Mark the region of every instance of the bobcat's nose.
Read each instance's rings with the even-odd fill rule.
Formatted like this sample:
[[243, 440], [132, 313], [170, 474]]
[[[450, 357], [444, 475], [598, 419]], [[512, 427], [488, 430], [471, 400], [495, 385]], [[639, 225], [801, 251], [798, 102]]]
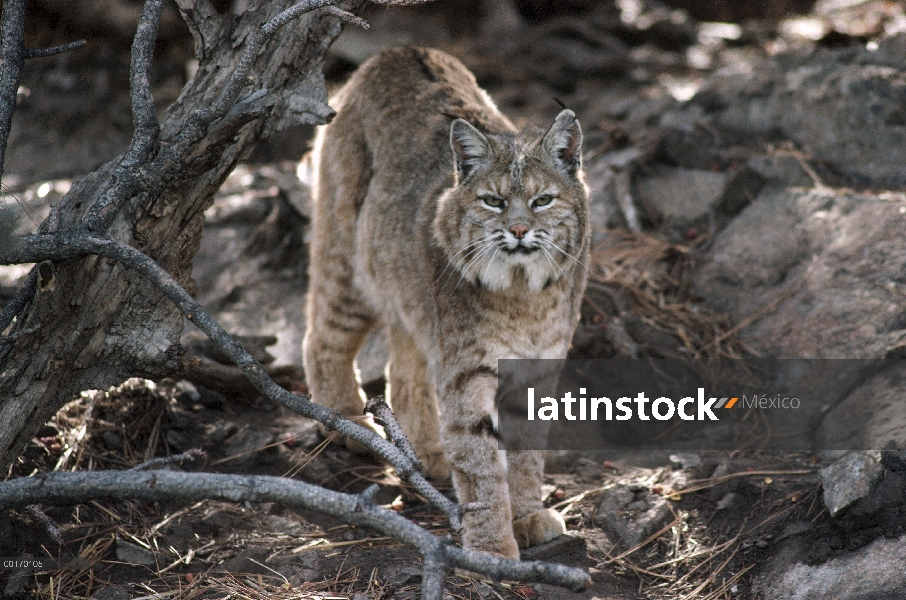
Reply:
[[509, 226], [509, 231], [514, 235], [516, 239], [523, 239], [529, 228], [526, 224], [522, 223], [517, 223]]

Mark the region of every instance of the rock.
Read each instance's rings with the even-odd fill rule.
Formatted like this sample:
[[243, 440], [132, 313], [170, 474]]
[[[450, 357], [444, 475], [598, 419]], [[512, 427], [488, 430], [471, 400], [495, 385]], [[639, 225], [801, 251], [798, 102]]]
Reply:
[[717, 503], [715, 509], [718, 510], [723, 510], [728, 508], [732, 506], [740, 496], [734, 492], [730, 492], [721, 497], [721, 498]]
[[666, 501], [661, 497], [651, 493], [645, 488], [617, 485], [606, 491], [594, 520], [607, 534], [620, 539], [626, 547], [634, 547], [666, 525], [671, 513]]
[[268, 529], [274, 532], [298, 537], [306, 533], [306, 529], [298, 522], [282, 516], [276, 515], [268, 515], [265, 519], [265, 523]]
[[190, 404], [199, 402], [201, 398], [199, 391], [193, 383], [187, 380], [180, 380], [175, 383], [174, 389], [177, 400], [183, 402]]
[[272, 448], [263, 449], [273, 442], [274, 434], [268, 431], [246, 429], [240, 431], [227, 441], [224, 447], [224, 452], [227, 457], [236, 456], [230, 462], [230, 468], [253, 465], [259, 461], [265, 453], [272, 453], [276, 450]]
[[753, 157], [747, 163], [752, 170], [758, 173], [769, 182], [780, 183], [788, 186], [811, 187], [815, 184], [798, 161], [793, 156], [776, 154]]
[[650, 208], [654, 216], [659, 219], [662, 227], [681, 236], [692, 226], [707, 227], [709, 213], [717, 209], [729, 177], [726, 173], [667, 167], [658, 167], [640, 179], [641, 204]]
[[901, 168], [906, 160], [906, 151], [900, 143], [906, 126], [906, 112], [903, 108], [906, 97], [906, 50], [906, 34], [901, 33], [881, 41], [876, 50], [858, 50], [847, 48], [829, 52], [796, 55], [792, 54], [735, 62], [713, 74], [690, 103], [704, 107], [714, 126], [769, 137], [791, 140], [817, 163], [830, 163], [852, 181], [896, 190], [906, 185], [906, 172]]
[[900, 346], [906, 333], [906, 316], [901, 299], [906, 287], [901, 281], [906, 250], [906, 207], [878, 196], [849, 193], [826, 193], [770, 186], [720, 233], [694, 276], [693, 294], [705, 298], [714, 309], [731, 314], [737, 324], [760, 310], [762, 316], [741, 331], [741, 337], [767, 356], [811, 358], [864, 358], [884, 356], [888, 349]]
[[398, 589], [421, 581], [423, 573], [421, 568], [413, 564], [401, 563], [399, 564], [393, 564], [383, 569], [382, 575], [384, 580], [391, 585]]
[[540, 545], [520, 550], [520, 559], [524, 561], [544, 561], [580, 567], [584, 568], [588, 559], [586, 540], [582, 537], [568, 534], [564, 534], [550, 541]]
[[131, 596], [127, 587], [120, 585], [109, 585], [96, 592], [91, 596], [91, 600], [128, 600]]
[[156, 566], [157, 564], [155, 553], [149, 550], [132, 543], [128, 542], [117, 536], [116, 539], [116, 558], [121, 561], [131, 565], [152, 566]]
[[796, 522], [787, 524], [781, 534], [775, 541], [779, 542], [795, 536], [803, 535], [813, 530], [812, 522], [806, 521], [804, 522]]
[[242, 551], [239, 555], [227, 560], [214, 570], [221, 572], [255, 574], [268, 576], [274, 576], [273, 569], [263, 565], [271, 551], [267, 548], [261, 547], [253, 547]]
[[791, 564], [785, 556], [779, 555], [769, 563], [765, 571], [754, 580], [752, 592], [754, 596], [768, 600], [825, 600], [833, 598], [851, 600], [906, 600], [906, 537], [888, 539], [881, 537], [856, 552], [833, 558], [820, 565], [810, 566], [798, 562]]
[[869, 452], [853, 452], [820, 471], [820, 477], [824, 490], [824, 501], [829, 510], [832, 517], [838, 515], [841, 511], [869, 494], [883, 472], [883, 468], [877, 455]]
[[816, 433], [815, 442], [817, 448], [826, 449], [906, 448], [906, 411], [903, 403], [904, 381], [906, 366], [902, 360], [886, 361], [883, 370], [868, 377], [865, 382], [829, 409]]
[[28, 597], [26, 590], [26, 582], [31, 579], [31, 574], [23, 571], [17, 571], [10, 574], [2, 591], [2, 598], [24, 598]]
[[658, 225], [678, 240], [686, 239], [693, 230], [698, 234], [707, 232], [711, 226], [716, 226], [737, 214], [755, 198], [766, 181], [758, 172], [747, 168], [725, 172], [658, 166], [640, 178], [640, 202], [652, 216], [659, 221]]
[[104, 431], [101, 437], [103, 444], [108, 450], [115, 451], [121, 450], [123, 446], [123, 442], [122, 438], [118, 433], [111, 431]]
[[702, 461], [701, 456], [695, 453], [676, 453], [669, 456], [671, 462], [681, 465], [681, 468], [686, 469], [692, 469], [701, 465]]
[[231, 528], [234, 524], [234, 519], [226, 513], [222, 511], [216, 511], [207, 515], [202, 519], [202, 523], [206, 526], [212, 529], [217, 534], [223, 530]]
[[197, 402], [207, 408], [217, 410], [223, 410], [226, 399], [224, 395], [217, 391], [204, 386], [198, 386], [197, 390], [198, 394]]
[[571, 468], [571, 472], [575, 475], [576, 481], [599, 481], [603, 478], [604, 472], [604, 466], [599, 462], [587, 457], [580, 457]]
[[205, 433], [206, 437], [216, 444], [221, 444], [230, 436], [238, 431], [238, 426], [235, 422], [229, 421], [215, 421], [205, 425]]

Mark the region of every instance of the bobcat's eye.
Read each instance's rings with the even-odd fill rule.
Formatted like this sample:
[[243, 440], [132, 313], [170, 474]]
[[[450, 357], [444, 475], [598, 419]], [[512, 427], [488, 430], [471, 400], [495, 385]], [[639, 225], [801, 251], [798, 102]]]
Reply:
[[489, 195], [480, 197], [480, 198], [485, 205], [491, 208], [497, 209], [501, 209], [505, 207], [506, 201], [502, 198], [498, 196], [493, 196]]
[[555, 197], [551, 195], [543, 195], [536, 198], [532, 201], [532, 208], [538, 208], [546, 206], [552, 203], [555, 199]]

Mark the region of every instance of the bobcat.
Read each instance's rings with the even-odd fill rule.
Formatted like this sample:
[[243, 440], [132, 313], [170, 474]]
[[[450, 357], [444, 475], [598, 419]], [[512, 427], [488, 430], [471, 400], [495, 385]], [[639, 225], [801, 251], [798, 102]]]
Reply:
[[463, 543], [467, 547], [517, 559], [520, 548], [544, 543], [566, 531], [561, 516], [541, 504], [542, 455], [536, 451], [498, 452], [495, 407], [498, 358], [565, 358], [576, 323], [587, 279], [585, 264], [589, 241], [588, 194], [581, 169], [581, 128], [572, 111], [563, 109], [547, 132], [533, 128], [519, 133], [458, 60], [437, 50], [408, 47], [387, 50], [365, 62], [333, 99], [338, 116], [318, 133], [312, 160], [314, 206], [304, 363], [312, 398], [349, 416], [362, 415], [364, 398], [353, 365], [358, 349], [380, 321], [389, 328], [388, 400], [431, 477], [452, 477], [459, 502], [482, 501], [491, 507], [465, 515]]

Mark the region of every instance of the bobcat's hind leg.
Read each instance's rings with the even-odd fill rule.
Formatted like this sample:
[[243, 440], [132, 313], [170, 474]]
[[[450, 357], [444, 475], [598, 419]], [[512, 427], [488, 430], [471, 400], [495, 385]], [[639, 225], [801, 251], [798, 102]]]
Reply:
[[[313, 401], [339, 411], [349, 419], [380, 433], [370, 417], [364, 416], [365, 395], [360, 386], [354, 366], [354, 360], [360, 348], [377, 323], [376, 317], [352, 287], [351, 268], [335, 267], [331, 270], [328, 265], [321, 265], [310, 273], [310, 289], [307, 301], [307, 319], [308, 327], [303, 344], [303, 357], [306, 379]], [[359, 453], [366, 453], [365, 448], [352, 440], [345, 440], [348, 448]]]
[[410, 336], [400, 329], [391, 327], [389, 334], [390, 360], [387, 370], [388, 385], [387, 390], [388, 399], [397, 419], [425, 468], [425, 475], [433, 479], [447, 479], [450, 475], [450, 469], [440, 442], [438, 405], [433, 382], [429, 374], [425, 359], [415, 346]]

